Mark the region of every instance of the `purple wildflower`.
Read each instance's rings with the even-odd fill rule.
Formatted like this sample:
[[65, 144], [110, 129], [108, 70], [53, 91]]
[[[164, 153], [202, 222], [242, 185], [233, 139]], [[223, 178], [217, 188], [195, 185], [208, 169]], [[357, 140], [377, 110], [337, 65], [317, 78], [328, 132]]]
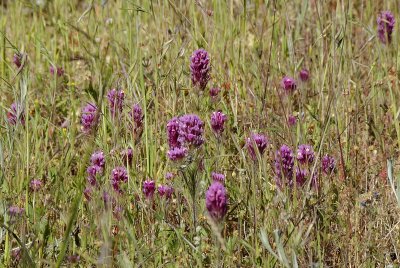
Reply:
[[20, 68], [22, 64], [23, 54], [19, 53], [15, 53], [13, 56], [13, 63], [19, 68]]
[[54, 75], [56, 73], [58, 77], [60, 77], [64, 75], [64, 69], [61, 67], [50, 66], [50, 71], [51, 75]]
[[303, 144], [299, 146], [297, 152], [297, 160], [302, 164], [309, 164], [313, 163], [314, 159], [314, 153], [313, 149], [311, 145]]
[[284, 179], [286, 178], [290, 186], [292, 183], [293, 176], [294, 162], [294, 158], [293, 151], [286, 145], [282, 145], [279, 150], [276, 151], [274, 163], [275, 167], [276, 182], [279, 187], [281, 187]]
[[9, 215], [12, 217], [20, 216], [25, 210], [23, 209], [25, 208], [21, 208], [17, 206], [10, 206], [8, 210]]
[[111, 177], [111, 183], [113, 187], [116, 192], [122, 193], [122, 190], [120, 189], [121, 183], [126, 183], [128, 180], [128, 176], [127, 172], [125, 168], [121, 166], [122, 167], [117, 167], [112, 170]]
[[114, 117], [115, 113], [118, 112], [122, 112], [124, 99], [125, 98], [124, 91], [122, 90], [111, 89], [107, 94], [107, 98], [109, 103], [109, 107], [111, 111], [112, 116]]
[[225, 180], [225, 175], [220, 173], [212, 172], [211, 175], [213, 181], [217, 181], [223, 183]]
[[253, 133], [250, 137], [246, 139], [246, 146], [251, 158], [254, 160], [257, 160], [257, 155], [255, 150], [254, 145], [255, 144], [257, 148], [260, 155], [264, 155], [263, 154], [268, 145], [268, 141], [267, 137], [261, 134], [257, 134]]
[[153, 197], [155, 190], [155, 182], [152, 180], [145, 180], [143, 184], [143, 192], [145, 196], [147, 199], [151, 199]]
[[136, 130], [142, 127], [143, 123], [143, 113], [142, 109], [139, 104], [134, 104], [132, 110], [130, 114], [133, 120], [134, 124], [134, 126], [135, 130]]
[[83, 128], [83, 132], [86, 133], [88, 133], [97, 125], [98, 121], [97, 106], [93, 103], [89, 103], [82, 109], [81, 122]]
[[184, 144], [192, 145], [196, 147], [198, 147], [203, 144], [204, 140], [203, 136], [204, 128], [204, 123], [197, 115], [193, 114], [186, 114], [188, 115], [184, 115], [179, 118], [179, 133], [178, 142], [183, 145]]
[[293, 126], [296, 125], [297, 121], [297, 120], [296, 116], [292, 115], [289, 115], [288, 120], [288, 124], [289, 126]]
[[377, 19], [378, 29], [378, 36], [380, 40], [383, 44], [390, 44], [392, 39], [392, 34], [394, 27], [395, 23], [395, 19], [393, 15], [390, 11], [384, 11], [379, 14]]
[[97, 175], [101, 175], [103, 171], [102, 167], [101, 167], [97, 165], [92, 165], [88, 167], [87, 170], [88, 175], [87, 180], [88, 181], [90, 185], [94, 186], [97, 185], [97, 181], [96, 179]]
[[7, 119], [10, 125], [16, 125], [18, 121], [21, 122], [22, 125], [25, 125], [25, 121], [24, 110], [22, 106], [16, 103], [12, 103], [10, 107], [10, 109], [7, 113]]
[[309, 80], [309, 71], [306, 69], [302, 69], [299, 73], [299, 77], [301, 81], [305, 82]]
[[303, 186], [306, 181], [307, 176], [308, 174], [307, 170], [303, 169], [302, 169], [298, 167], [296, 170], [296, 184], [299, 186]]
[[212, 87], [209, 92], [211, 98], [213, 99], [217, 98], [218, 95], [220, 91], [220, 88], [216, 87]]
[[91, 156], [90, 161], [92, 165], [95, 165], [100, 167], [103, 168], [105, 167], [105, 160], [104, 153], [101, 151], [95, 151]]
[[131, 149], [130, 147], [126, 149], [121, 152], [123, 163], [127, 165], [131, 165], [132, 164], [133, 156], [133, 152], [132, 147]]
[[220, 135], [224, 130], [224, 124], [227, 119], [227, 116], [220, 111], [216, 111], [218, 112], [213, 112], [211, 116], [211, 125], [212, 129], [216, 135]]
[[184, 147], [176, 147], [172, 149], [170, 149], [167, 153], [168, 157], [173, 161], [181, 160], [182, 159], [186, 157], [188, 153], [188, 149]]
[[204, 49], [201, 49], [194, 51], [192, 55], [190, 60], [191, 60], [190, 68], [191, 72], [191, 77], [193, 85], [199, 87], [200, 90], [203, 90], [206, 86], [210, 78], [210, 69], [211, 71], [210, 63], [210, 59], [208, 53]]
[[173, 173], [169, 172], [167, 172], [165, 176], [165, 179], [170, 180], [172, 180], [173, 179], [175, 175]]
[[335, 170], [336, 164], [335, 159], [332, 157], [328, 155], [324, 155], [326, 156], [322, 157], [322, 169], [324, 173], [329, 175], [330, 174]]
[[223, 219], [227, 212], [227, 208], [228, 206], [226, 190], [224, 186], [220, 182], [214, 181], [208, 189], [206, 193], [206, 207], [208, 211], [209, 214], [214, 221], [219, 222]]
[[37, 179], [33, 179], [32, 181], [31, 179], [30, 186], [31, 190], [35, 192], [35, 191], [39, 191], [41, 188], [43, 184], [41, 180]]
[[168, 199], [170, 199], [172, 196], [172, 194], [174, 190], [171, 186], [165, 185], [160, 185], [158, 188], [158, 193], [160, 197], [164, 197]]
[[282, 79], [281, 84], [282, 88], [288, 93], [293, 92], [296, 90], [297, 86], [296, 82], [293, 78], [286, 76]]
[[167, 124], [167, 129], [168, 143], [171, 148], [180, 147], [181, 145], [179, 141], [178, 142], [179, 134], [179, 120], [177, 117], [173, 117]]

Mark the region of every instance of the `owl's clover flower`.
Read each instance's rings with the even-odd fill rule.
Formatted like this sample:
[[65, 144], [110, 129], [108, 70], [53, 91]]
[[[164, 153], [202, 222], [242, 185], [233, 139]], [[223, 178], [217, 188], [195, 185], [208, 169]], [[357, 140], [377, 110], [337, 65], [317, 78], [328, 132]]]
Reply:
[[286, 145], [282, 145], [279, 150], [276, 151], [275, 156], [274, 164], [275, 168], [275, 179], [278, 186], [281, 187], [285, 182], [284, 180], [286, 179], [289, 185], [292, 185], [293, 176], [294, 164], [294, 158], [293, 151]]
[[214, 181], [208, 189], [206, 193], [206, 207], [210, 216], [213, 220], [217, 222], [221, 222], [225, 216], [226, 215], [228, 206], [226, 190], [224, 186], [220, 182], [216, 181]]
[[313, 163], [314, 159], [314, 152], [312, 146], [307, 144], [303, 144], [298, 147], [297, 156], [297, 160], [302, 164], [309, 164]]
[[151, 199], [153, 197], [155, 190], [155, 182], [153, 180], [149, 180], [149, 179], [143, 182], [143, 193], [147, 199]]
[[164, 197], [168, 199], [170, 199], [171, 198], [174, 191], [174, 188], [170, 186], [166, 185], [160, 185], [158, 188], [158, 193], [160, 197]]
[[98, 122], [98, 118], [97, 107], [94, 103], [89, 103], [82, 109], [81, 122], [83, 130], [83, 132], [87, 134], [95, 128]]
[[198, 147], [203, 144], [204, 140], [203, 136], [204, 130], [204, 123], [197, 115], [193, 114], [188, 114], [181, 116], [179, 119], [179, 131], [178, 142], [182, 145], [184, 145]]
[[224, 130], [224, 125], [227, 119], [227, 116], [223, 113], [220, 111], [215, 111], [217, 112], [213, 112], [211, 116], [211, 127], [214, 132], [216, 135], [220, 135]]
[[114, 117], [117, 112], [122, 112], [125, 95], [124, 96], [124, 91], [122, 90], [111, 89], [107, 94], [107, 98], [109, 103], [109, 107], [112, 115]]
[[306, 69], [302, 69], [299, 73], [299, 77], [301, 81], [305, 82], [309, 80], [309, 71]]
[[190, 66], [192, 83], [193, 85], [198, 87], [200, 90], [204, 90], [210, 78], [210, 72], [211, 68], [210, 63], [210, 59], [208, 53], [204, 49], [200, 49], [195, 51], [194, 51], [190, 59], [191, 63]]
[[[260, 155], [262, 156], [269, 143], [267, 137], [261, 134], [258, 134], [252, 133], [250, 137], [246, 139], [246, 145], [248, 152], [253, 161], [257, 160], [257, 156], [255, 148], [256, 149], [257, 149]], [[256, 148], [254, 146], [255, 144]]]
[[321, 163], [322, 161], [322, 171], [326, 174], [328, 175], [335, 171], [336, 166], [336, 162], [334, 158], [332, 156], [326, 155], [322, 158]]
[[380, 40], [383, 44], [390, 44], [392, 39], [392, 34], [395, 24], [395, 19], [393, 15], [390, 11], [384, 11], [379, 14], [377, 19], [378, 29], [378, 36]]
[[294, 92], [297, 88], [297, 86], [296, 82], [293, 78], [286, 76], [281, 80], [281, 86], [285, 91], [286, 93], [290, 93]]
[[216, 87], [212, 87], [209, 92], [210, 96], [212, 99], [216, 99], [220, 91], [220, 88]]
[[134, 104], [132, 110], [130, 114], [133, 120], [134, 124], [134, 126], [135, 130], [141, 128], [143, 124], [143, 111], [140, 105], [138, 104]]
[[126, 183], [128, 180], [128, 175], [126, 170], [124, 167], [120, 166], [113, 169], [111, 175], [111, 183], [115, 191], [119, 193], [122, 193], [121, 185], [122, 183]]
[[104, 168], [105, 166], [105, 160], [104, 153], [101, 151], [97, 151], [92, 154], [90, 159], [91, 165], [99, 166], [100, 168]]
[[177, 117], [173, 117], [167, 124], [167, 131], [168, 143], [171, 148], [180, 147], [181, 145], [179, 141], [178, 142], [179, 134], [179, 120]]

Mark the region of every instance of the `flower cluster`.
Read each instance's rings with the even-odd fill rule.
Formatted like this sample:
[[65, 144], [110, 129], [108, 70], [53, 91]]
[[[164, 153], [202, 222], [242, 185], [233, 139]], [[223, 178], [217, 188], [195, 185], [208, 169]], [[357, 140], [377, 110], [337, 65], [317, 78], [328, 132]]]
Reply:
[[325, 174], [329, 175], [333, 172], [335, 171], [336, 165], [335, 159], [332, 156], [326, 155], [322, 157], [322, 170]]
[[297, 160], [302, 164], [307, 164], [309, 165], [313, 163], [314, 159], [314, 153], [313, 149], [311, 145], [303, 144], [298, 147], [297, 156]]
[[165, 179], [171, 181], [175, 176], [173, 173], [169, 172], [167, 172], [165, 176]]
[[246, 139], [246, 147], [252, 160], [257, 160], [257, 154], [255, 148], [256, 147], [260, 155], [264, 155], [263, 154], [269, 143], [267, 137], [261, 134], [258, 134], [252, 133], [250, 137]]
[[128, 175], [126, 170], [125, 167], [119, 166], [121, 167], [116, 167], [112, 170], [111, 175], [111, 184], [114, 189], [117, 193], [121, 193], [123, 192], [121, 188], [122, 183], [127, 183], [128, 179]]
[[131, 112], [130, 113], [131, 116], [133, 120], [134, 124], [134, 129], [136, 130], [142, 127], [143, 123], [143, 113], [142, 109], [139, 104], [134, 104]]
[[309, 71], [306, 69], [302, 69], [299, 73], [299, 77], [301, 81], [305, 82], [309, 80]]
[[10, 206], [8, 210], [9, 215], [12, 217], [14, 217], [19, 216], [23, 214], [25, 210], [24, 208], [21, 208], [17, 206]]
[[224, 130], [224, 125], [227, 119], [227, 116], [223, 113], [220, 111], [216, 111], [218, 112], [213, 112], [211, 116], [211, 127], [215, 134], [217, 135], [221, 135]]
[[[295, 165], [295, 158], [292, 150], [286, 145], [282, 145], [280, 149], [276, 152], [275, 157], [275, 179], [278, 186], [281, 187], [285, 184], [292, 186], [294, 185], [293, 178], [294, 169]], [[311, 145], [303, 144], [299, 146], [297, 152], [297, 165], [295, 175], [295, 181], [297, 186], [302, 186], [307, 180], [311, 175], [312, 165], [315, 159], [315, 154], [313, 149]], [[321, 165], [322, 169], [325, 174], [329, 174], [334, 171], [335, 167], [335, 161], [333, 157], [327, 155], [322, 158]], [[318, 187], [317, 182], [317, 173], [313, 173], [311, 178], [313, 187]]]
[[160, 197], [166, 197], [164, 198], [169, 199], [171, 198], [174, 191], [174, 188], [168, 185], [160, 185], [158, 188], [158, 193]]
[[296, 173], [296, 184], [299, 186], [303, 186], [306, 181], [308, 175], [308, 171], [306, 169], [302, 169], [298, 167], [297, 166]]
[[168, 142], [170, 149], [167, 154], [170, 159], [174, 161], [179, 160], [183, 158], [187, 155], [188, 151], [191, 147], [197, 147], [201, 146], [204, 142], [203, 134], [204, 132], [204, 123], [197, 115], [193, 114], [189, 114], [178, 117], [180, 118], [175, 117], [170, 120], [167, 125], [167, 130]]
[[97, 151], [92, 154], [90, 159], [91, 165], [95, 165], [101, 167], [99, 168], [104, 168], [105, 166], [105, 160], [104, 153], [101, 151]]
[[18, 67], [16, 68], [20, 68], [22, 64], [23, 56], [23, 54], [21, 53], [15, 53], [13, 56], [13, 63]]
[[93, 103], [88, 103], [84, 108], [83, 106], [81, 118], [82, 129], [85, 134], [90, 133], [97, 125], [99, 116], [97, 110], [97, 106]]
[[390, 44], [392, 39], [392, 34], [394, 27], [395, 23], [395, 19], [393, 15], [390, 11], [384, 11], [379, 14], [377, 19], [378, 29], [378, 36], [380, 40], [383, 44]]
[[290, 147], [286, 145], [282, 145], [278, 151], [276, 151], [275, 156], [274, 167], [275, 165], [275, 179], [278, 186], [280, 187], [287, 181], [289, 185], [293, 185], [292, 184], [294, 165], [294, 157], [293, 152], [290, 148]]
[[210, 88], [209, 94], [212, 99], [216, 99], [217, 98], [220, 91], [220, 88], [216, 87], [211, 87], [213, 88]]
[[147, 199], [152, 199], [155, 192], [155, 184], [154, 180], [151, 180], [149, 179], [143, 182], [143, 193]]
[[191, 78], [193, 85], [197, 87], [201, 90], [204, 90], [210, 78], [210, 69], [211, 71], [210, 63], [210, 59], [208, 53], [204, 49], [201, 49], [194, 51], [190, 59], [191, 63], [190, 66], [191, 74]]
[[193, 114], [186, 114], [188, 115], [184, 115], [179, 118], [180, 123], [179, 126], [179, 132], [178, 141], [181, 145], [185, 145], [191, 146], [198, 147], [203, 144], [204, 140], [203, 136], [204, 130], [204, 123], [197, 115]]
[[296, 116], [292, 115], [289, 115], [288, 118], [288, 125], [291, 127], [296, 125], [297, 121], [297, 120]]
[[227, 212], [228, 204], [227, 196], [225, 187], [220, 182], [216, 181], [214, 181], [208, 189], [206, 193], [206, 207], [210, 216], [213, 220], [217, 222], [221, 222], [225, 216]]
[[107, 93], [107, 97], [109, 105], [110, 110], [113, 117], [114, 117], [117, 112], [122, 112], [125, 95], [123, 90], [120, 90], [112, 89]]
[[33, 179], [32, 181], [31, 179], [30, 185], [30, 189], [34, 192], [38, 191], [42, 188], [43, 184], [43, 182], [39, 179]]
[[290, 93], [294, 92], [297, 88], [297, 86], [296, 82], [293, 78], [286, 76], [282, 79], [281, 83], [281, 87], [285, 90], [286, 93]]
[[167, 124], [167, 131], [168, 141], [169, 147], [173, 148], [180, 147], [180, 143], [178, 142], [179, 134], [179, 124], [180, 122], [178, 118], [177, 117], [173, 117]]
[[92, 154], [90, 161], [91, 165], [87, 168], [87, 172], [88, 176], [87, 179], [88, 183], [92, 186], [96, 186], [97, 184], [97, 176], [101, 175], [103, 174], [103, 170], [105, 166], [105, 160], [104, 153], [101, 151], [97, 151]]

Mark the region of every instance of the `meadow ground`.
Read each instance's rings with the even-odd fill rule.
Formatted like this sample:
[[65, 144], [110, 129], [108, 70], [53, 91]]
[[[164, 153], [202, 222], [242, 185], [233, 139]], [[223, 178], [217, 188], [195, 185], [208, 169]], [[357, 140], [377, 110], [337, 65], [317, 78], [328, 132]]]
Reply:
[[400, 11], [398, 1], [336, 0], [197, 1], [161, 0], [157, 1], [115, 0], [2, 0], [0, 7], [0, 93], [0, 267], [332, 267], [398, 267], [400, 256], [400, 191], [399, 148], [400, 142], [399, 33]]

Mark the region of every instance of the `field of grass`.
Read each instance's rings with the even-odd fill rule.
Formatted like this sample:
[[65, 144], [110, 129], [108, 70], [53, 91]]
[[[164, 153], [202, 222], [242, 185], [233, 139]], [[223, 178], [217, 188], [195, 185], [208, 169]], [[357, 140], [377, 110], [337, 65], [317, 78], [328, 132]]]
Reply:
[[[399, 35], [400, 7], [398, 1], [338, 0], [251, 1], [231, 0], [2, 0], [0, 8], [0, 267], [400, 267], [400, 172], [399, 163], [400, 129], [400, 66]], [[391, 11], [396, 21], [390, 41], [379, 37], [377, 18], [385, 10]], [[195, 70], [193, 56], [202, 48], [208, 53], [209, 63], [204, 57], [201, 71]], [[225, 179], [217, 183], [212, 172], [223, 174]], [[224, 114], [216, 121], [212, 114], [218, 111]], [[386, 16], [380, 25], [390, 24]], [[193, 78], [197, 71], [202, 83]], [[96, 108], [92, 115], [86, 111]]]

